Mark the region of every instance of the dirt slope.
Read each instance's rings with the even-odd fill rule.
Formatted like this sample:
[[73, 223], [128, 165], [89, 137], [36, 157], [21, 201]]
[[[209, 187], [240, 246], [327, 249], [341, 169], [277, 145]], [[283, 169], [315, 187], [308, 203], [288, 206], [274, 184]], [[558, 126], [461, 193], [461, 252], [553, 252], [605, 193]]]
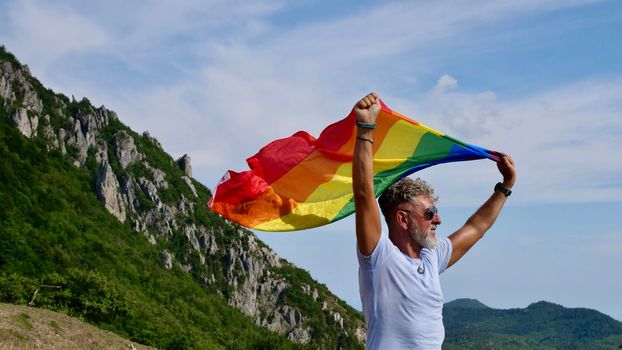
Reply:
[[130, 341], [110, 332], [102, 330], [71, 317], [58, 313], [42, 309], [6, 304], [0, 304], [0, 349], [114, 349], [154, 349]]

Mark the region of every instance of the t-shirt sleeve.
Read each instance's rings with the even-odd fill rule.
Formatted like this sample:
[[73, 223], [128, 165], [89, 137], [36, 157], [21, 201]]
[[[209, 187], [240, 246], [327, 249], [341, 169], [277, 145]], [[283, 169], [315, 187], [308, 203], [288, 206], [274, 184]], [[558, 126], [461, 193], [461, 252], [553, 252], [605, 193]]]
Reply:
[[451, 241], [446, 237], [438, 240], [438, 244], [436, 250], [438, 260], [439, 274], [445, 271], [450, 260], [453, 248]]
[[361, 269], [369, 270], [377, 268], [391, 253], [395, 247], [385, 234], [381, 234], [381, 236], [376, 246], [370, 255], [366, 256], [361, 253], [357, 244], [356, 248], [357, 252], [357, 256], [359, 263]]

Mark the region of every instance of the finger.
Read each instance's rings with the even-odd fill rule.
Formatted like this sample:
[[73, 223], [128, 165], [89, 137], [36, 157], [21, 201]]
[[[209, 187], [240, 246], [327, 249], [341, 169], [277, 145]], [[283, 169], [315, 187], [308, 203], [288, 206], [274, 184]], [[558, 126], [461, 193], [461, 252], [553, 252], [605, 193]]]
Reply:
[[377, 98], [377, 94], [374, 92], [368, 94], [364, 97], [358, 102], [358, 106], [361, 108], [368, 108], [375, 103], [376, 103]]
[[512, 164], [512, 160], [510, 156], [506, 154], [502, 154], [501, 157], [501, 161], [504, 163], [508, 164]]
[[368, 109], [372, 104], [373, 106], [373, 102], [369, 97], [365, 96], [361, 101], [359, 105], [361, 109]]
[[367, 96], [364, 96], [357, 104], [357, 106], [362, 109], [365, 109], [369, 107], [369, 102]]

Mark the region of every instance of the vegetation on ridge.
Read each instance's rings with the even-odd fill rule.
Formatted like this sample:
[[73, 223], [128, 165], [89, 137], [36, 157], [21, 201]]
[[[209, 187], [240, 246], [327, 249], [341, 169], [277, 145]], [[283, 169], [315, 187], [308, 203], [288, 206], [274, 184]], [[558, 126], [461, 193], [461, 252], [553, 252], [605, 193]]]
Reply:
[[[0, 231], [2, 243], [0, 250], [0, 301], [21, 304], [29, 303], [36, 290], [40, 289], [33, 304], [76, 316], [141, 343], [167, 349], [200, 348], [301, 348], [284, 338], [268, 332], [258, 326], [240, 312], [228, 306], [222, 298], [206, 292], [190, 275], [178, 269], [165, 270], [158, 263], [157, 251], [141, 236], [126, 225], [120, 223], [103, 208], [92, 188], [93, 174], [74, 166], [57, 151], [47, 152], [41, 143], [26, 140], [10, 123], [6, 115], [0, 115], [0, 171], [4, 179], [0, 184]], [[62, 288], [40, 288], [42, 285], [62, 286]]]
[[459, 299], [446, 304], [443, 315], [446, 331], [445, 348], [450, 349], [606, 349], [614, 349], [622, 347], [622, 323], [595, 310], [576, 308], [566, 308], [560, 305], [542, 301], [530, 305], [523, 309], [496, 309], [488, 307], [476, 300]]
[[[285, 262], [274, 274], [288, 279], [289, 286], [280, 302], [295, 302], [306, 312], [304, 320], [319, 330], [311, 329], [311, 345], [296, 344], [283, 336], [267, 330], [226, 302], [234, 288], [223, 274], [233, 262], [224, 254], [240, 237], [240, 228], [225, 221], [204, 207], [211, 195], [207, 188], [193, 180], [197, 195], [195, 210], [188, 214], [183, 225], [194, 224], [216, 229], [222, 234], [217, 239], [219, 250], [205, 263], [201, 263], [199, 255], [191, 250], [187, 237], [177, 231], [169, 237], [157, 239], [154, 246], [128, 222], [121, 223], [105, 209], [95, 193], [95, 179], [100, 168], [95, 161], [95, 149], [91, 146], [84, 166], [78, 167], [72, 163], [79, 151], [68, 146], [66, 155], [44, 138], [44, 128], [72, 130], [71, 120], [97, 111], [86, 98], [76, 101], [45, 88], [34, 78], [27, 74], [26, 78], [43, 104], [43, 111], [39, 114], [38, 137], [27, 138], [13, 125], [12, 116], [24, 103], [26, 92], [14, 88], [15, 100], [10, 103], [0, 96], [0, 250], [0, 301], [47, 308], [71, 315], [140, 343], [164, 349], [302, 349], [312, 347], [362, 348], [362, 345], [327, 325], [326, 312], [306, 305], [312, 297], [298, 294], [297, 289], [304, 283], [320, 290], [320, 300], [330, 300], [343, 315], [362, 323], [360, 314], [330, 294], [326, 287], [318, 284], [306, 273]], [[111, 147], [113, 135], [122, 130], [129, 134], [150, 165], [165, 172], [168, 187], [157, 190], [163, 204], [172, 204], [182, 196], [192, 198], [189, 187], [180, 179], [184, 174], [169, 155], [148, 139], [135, 133], [114, 117], [98, 134], [108, 145], [108, 159], [119, 181], [125, 176], [152, 178], [152, 174], [143, 163], [136, 163], [122, 169]], [[141, 191], [136, 191], [138, 204], [142, 212], [154, 208], [156, 204]], [[23, 68], [3, 46], [0, 50], [0, 65], [7, 61], [16, 71]], [[170, 269], [162, 268], [161, 251], [167, 251], [180, 260]], [[236, 272], [238, 285], [244, 282], [244, 274]], [[200, 282], [203, 276], [214, 276], [209, 283]], [[182, 264], [193, 266], [189, 271]], [[233, 265], [234, 271], [243, 267]]]

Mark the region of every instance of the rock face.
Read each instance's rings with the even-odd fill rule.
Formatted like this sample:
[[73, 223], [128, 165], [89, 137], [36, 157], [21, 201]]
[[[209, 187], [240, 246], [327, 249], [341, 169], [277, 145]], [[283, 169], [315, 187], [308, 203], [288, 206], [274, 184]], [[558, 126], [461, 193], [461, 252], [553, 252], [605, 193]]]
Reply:
[[195, 198], [198, 197], [197, 192], [191, 180], [188, 176], [182, 176], [181, 178], [187, 186], [188, 186], [192, 193]]
[[76, 119], [80, 121], [80, 130], [84, 137], [85, 141], [88, 146], [95, 145], [98, 134], [101, 130], [109, 124], [109, 118], [107, 110], [103, 105], [99, 109], [95, 110], [92, 109], [88, 111], [82, 112], [76, 115]]
[[152, 137], [148, 131], [144, 131], [143, 133], [143, 137], [149, 141], [149, 142], [155, 146], [160, 149], [162, 149], [162, 147], [160, 143], [156, 138]]
[[[274, 307], [281, 292], [285, 289], [286, 285], [282, 280], [270, 278], [267, 268], [281, 267], [281, 262], [274, 252], [266, 248], [260, 248], [257, 244], [254, 236], [248, 236], [247, 244], [248, 248], [243, 247], [245, 242], [242, 239], [230, 247], [227, 255], [229, 268], [226, 275], [229, 284], [234, 287], [234, 293], [228, 302], [233, 306], [255, 319], [267, 305]], [[265, 298], [263, 293], [258, 293], [258, 291], [269, 291]], [[238, 282], [240, 275], [243, 276], [243, 283]], [[244, 233], [239, 232], [241, 236]]]
[[15, 69], [11, 63], [3, 60], [0, 64], [0, 95], [4, 101], [4, 106], [10, 106], [19, 101], [15, 87], [17, 87], [22, 99], [20, 107], [12, 111], [7, 111], [19, 131], [25, 136], [29, 138], [36, 135], [38, 124], [38, 117], [43, 109], [42, 103], [27, 78], [31, 75], [26, 65]]
[[293, 328], [299, 324], [303, 321], [302, 316], [299, 311], [295, 309], [286, 305], [284, 305], [275, 310], [269, 318], [271, 320], [266, 322], [265, 323], [266, 328], [278, 333], [284, 333]]
[[189, 155], [185, 154], [181, 158], [177, 160], [177, 162], [179, 166], [184, 172], [188, 177], [192, 178], [192, 174], [191, 159]]
[[125, 131], [121, 130], [114, 135], [113, 142], [116, 156], [122, 169], [126, 169], [130, 165], [136, 163], [142, 159], [142, 155], [138, 152], [134, 143], [134, 139]]
[[106, 209], [118, 219], [122, 222], [125, 222], [126, 218], [126, 213], [121, 194], [119, 190], [120, 187], [115, 174], [109, 164], [105, 161], [100, 167], [96, 180], [96, 188], [98, 197], [104, 204]]
[[129, 176], [125, 176], [127, 177], [123, 177], [121, 185], [123, 201], [127, 206], [130, 212], [137, 212], [138, 208], [140, 207], [140, 203], [135, 192], [135, 189], [137, 186], [133, 177]]
[[184, 233], [191, 247], [196, 251], [200, 251], [200, 248], [199, 241], [197, 238], [196, 233], [197, 229], [195, 224], [190, 225], [192, 226], [186, 226], [184, 229]]
[[87, 139], [82, 132], [82, 128], [81, 123], [79, 119], [74, 119], [72, 131], [69, 136], [66, 143], [67, 146], [72, 146], [75, 151], [74, 156], [75, 158], [74, 163], [77, 167], [85, 164], [87, 158], [88, 146]]
[[202, 228], [198, 239], [200, 248], [203, 253], [209, 256], [215, 255], [218, 251], [218, 246], [214, 236], [214, 234], [208, 232], [203, 228]]
[[35, 136], [37, 132], [38, 120], [38, 116], [29, 117], [26, 108], [20, 108], [12, 114], [12, 119], [18, 129], [22, 134], [28, 138]]
[[160, 259], [166, 269], [172, 269], [173, 267], [173, 255], [167, 250], [164, 251], [160, 253]]
[[[15, 99], [14, 93], [13, 93], [11, 84], [9, 82], [4, 76], [9, 76], [8, 69], [12, 70], [8, 62], [2, 62], [2, 65], [0, 65], [0, 73], [2, 73], [0, 76], [0, 96], [5, 100], [11, 101]], [[8, 64], [8, 68], [4, 68], [7, 66]]]
[[291, 340], [297, 343], [304, 344], [308, 343], [311, 339], [310, 333], [311, 329], [308, 327], [304, 327], [306, 328], [296, 328], [289, 333], [287, 337]]
[[41, 113], [43, 109], [42, 101], [39, 99], [31, 83], [29, 82], [30, 72], [27, 66], [16, 67], [7, 61], [2, 61], [0, 64], [0, 96], [9, 103], [5, 103], [5, 105], [10, 105], [18, 99], [17, 90], [22, 96], [22, 107], [37, 114]]
[[[336, 343], [323, 343], [327, 337], [317, 329], [318, 319], [341, 335], [363, 343], [366, 331], [360, 317], [353, 316], [329, 293], [310, 281], [296, 282], [286, 272], [294, 268], [261, 242], [250, 232], [226, 221], [205, 209], [209, 197], [208, 190], [193, 179], [190, 158], [187, 154], [175, 161], [163, 152], [161, 144], [147, 132], [140, 136], [121, 126], [115, 113], [102, 106], [95, 109], [85, 97], [79, 102], [61, 95], [46, 96], [46, 106], [36, 92], [41, 90], [39, 83], [31, 78], [27, 68], [0, 59], [0, 106], [25, 138], [44, 140], [48, 151], [60, 151], [76, 166], [92, 173], [95, 192], [103, 207], [118, 220], [132, 228], [152, 245], [163, 268], [193, 273], [197, 280], [261, 326], [278, 333], [297, 343], [310, 343], [315, 348], [340, 348]], [[315, 307], [322, 315], [311, 315], [295, 302], [301, 299]], [[159, 154], [150, 160], [145, 154]]]

